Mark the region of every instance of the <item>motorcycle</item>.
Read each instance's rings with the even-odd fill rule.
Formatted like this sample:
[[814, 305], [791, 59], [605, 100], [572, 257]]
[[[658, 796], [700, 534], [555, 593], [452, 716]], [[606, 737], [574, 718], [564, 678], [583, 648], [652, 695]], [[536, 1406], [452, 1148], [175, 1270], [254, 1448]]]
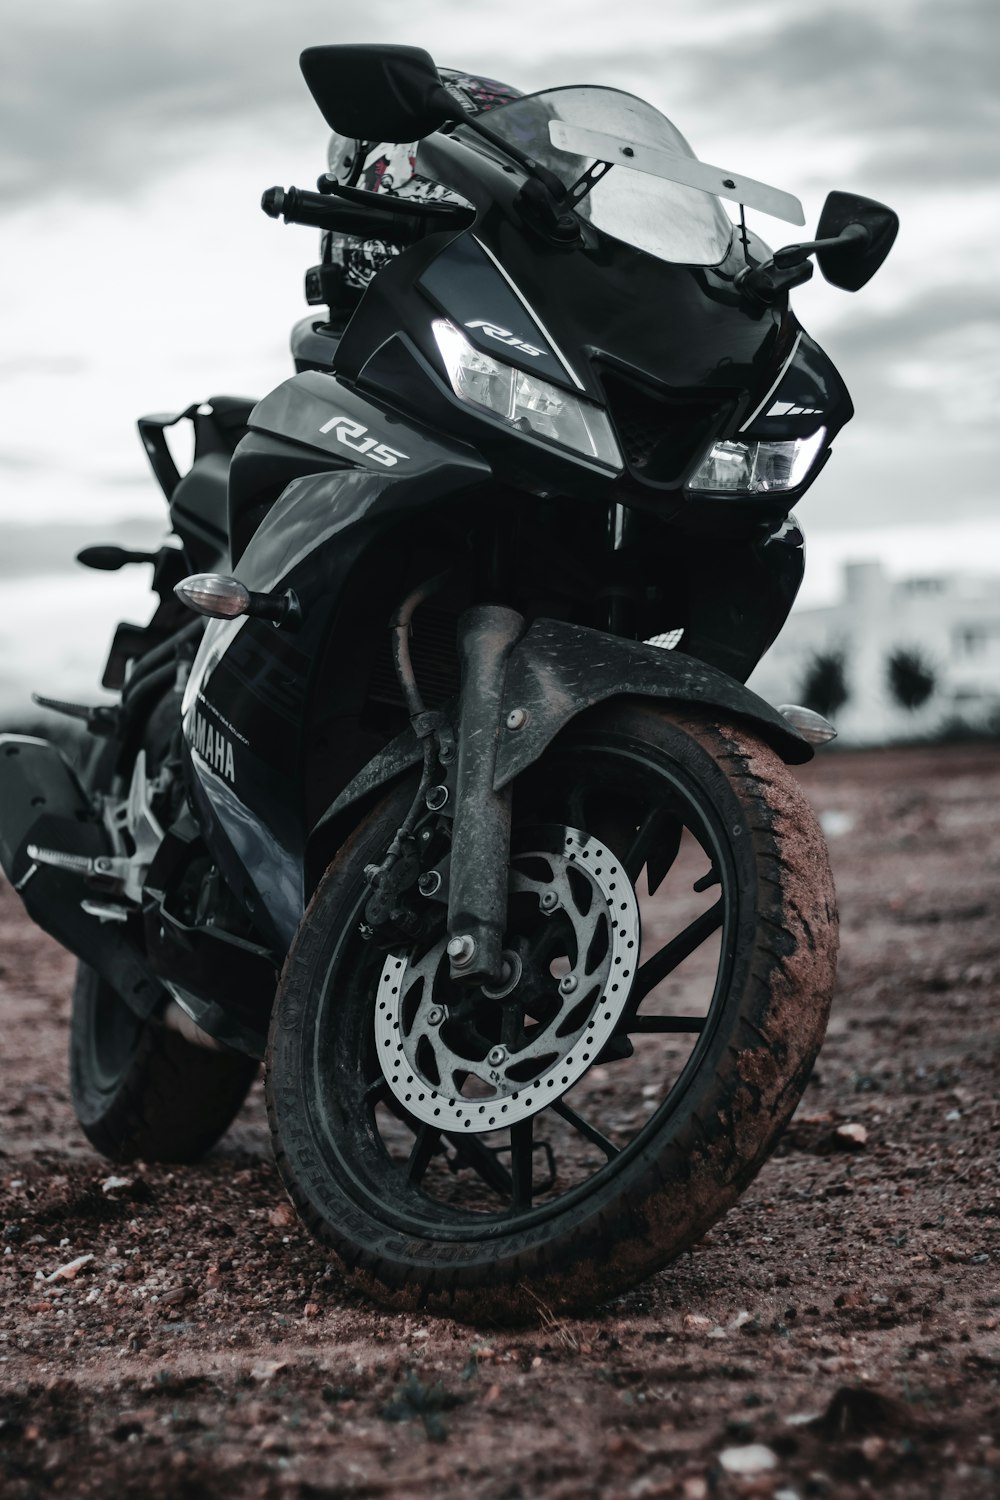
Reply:
[[[74, 765], [44, 738], [0, 736], [0, 863], [31, 917], [79, 958], [71, 1022], [71, 1094], [82, 1130], [107, 1158], [190, 1161], [219, 1139], [265, 1060], [267, 1109], [280, 1176], [301, 1218], [365, 1292], [387, 1304], [501, 1319], [590, 1306], [658, 1271], [707, 1232], [759, 1171], [801, 1096], [823, 1036], [834, 982], [838, 919], [825, 842], [792, 770], [835, 731], [806, 708], [768, 705], [744, 683], [785, 622], [803, 574], [804, 538], [793, 513], [853, 412], [842, 378], [789, 310], [789, 292], [813, 273], [853, 292], [878, 270], [897, 232], [893, 211], [852, 193], [830, 193], [815, 238], [771, 252], [746, 226], [746, 207], [804, 224], [792, 195], [699, 161], [678, 131], [648, 103], [608, 87], [563, 87], [505, 101], [484, 119], [459, 106], [425, 51], [393, 46], [327, 46], [302, 54], [303, 76], [329, 126], [357, 143], [418, 141], [417, 168], [444, 196], [387, 194], [321, 177], [318, 192], [271, 188], [261, 204], [270, 216], [396, 247], [345, 326], [310, 316], [292, 334], [296, 373], [259, 402], [226, 396], [138, 423], [175, 535], [155, 554], [91, 547], [78, 560], [97, 569], [151, 562], [156, 607], [147, 626], [119, 625], [102, 680], [119, 698], [98, 707], [37, 700], [80, 721], [85, 752]], [[166, 435], [181, 420], [194, 425], [194, 461], [182, 477]], [[310, 302], [332, 300], [326, 262], [306, 276]]]

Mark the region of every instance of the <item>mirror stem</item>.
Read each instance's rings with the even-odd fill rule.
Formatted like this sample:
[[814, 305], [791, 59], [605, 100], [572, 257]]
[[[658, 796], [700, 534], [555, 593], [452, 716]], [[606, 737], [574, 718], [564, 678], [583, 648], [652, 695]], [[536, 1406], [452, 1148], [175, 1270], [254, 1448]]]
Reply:
[[776, 266], [783, 269], [799, 264], [817, 251], [845, 247], [852, 244], [867, 248], [871, 240], [870, 230], [861, 223], [853, 223], [848, 225], [835, 237], [789, 245], [775, 252], [771, 262]]

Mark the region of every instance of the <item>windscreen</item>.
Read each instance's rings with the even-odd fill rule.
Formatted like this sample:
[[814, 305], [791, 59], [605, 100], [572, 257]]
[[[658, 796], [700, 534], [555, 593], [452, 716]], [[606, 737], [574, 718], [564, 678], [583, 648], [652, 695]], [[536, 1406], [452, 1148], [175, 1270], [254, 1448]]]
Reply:
[[[726, 258], [734, 229], [717, 196], [616, 164], [599, 180], [575, 210], [603, 232], [668, 262], [681, 264], [716, 265]], [[490, 131], [526, 152], [557, 175], [568, 189], [594, 161], [556, 148], [550, 140], [549, 123], [554, 120], [611, 135], [639, 146], [655, 147], [694, 160], [694, 153], [680, 132], [652, 106], [635, 97], [612, 89], [589, 86], [546, 90], [491, 110], [488, 123]]]

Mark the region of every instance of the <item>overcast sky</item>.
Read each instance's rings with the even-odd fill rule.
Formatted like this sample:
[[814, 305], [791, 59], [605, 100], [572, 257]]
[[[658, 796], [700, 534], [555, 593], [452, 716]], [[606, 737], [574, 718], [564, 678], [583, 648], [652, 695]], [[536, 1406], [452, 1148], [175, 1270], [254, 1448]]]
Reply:
[[[296, 58], [306, 44], [380, 40], [424, 45], [438, 61], [508, 80], [524, 89], [584, 81], [614, 85], [647, 97], [675, 121], [703, 159], [781, 186], [802, 198], [811, 230], [830, 187], [857, 191], [893, 205], [903, 221], [898, 244], [877, 279], [852, 298], [817, 279], [794, 295], [797, 315], [839, 364], [858, 410], [799, 517], [828, 560], [868, 542], [919, 568], [941, 558], [1000, 568], [994, 449], [1000, 393], [1000, 282], [997, 275], [1000, 10], [995, 0], [828, 0], [818, 7], [799, 0], [664, 0], [551, 0], [476, 6], [471, 0], [370, 0], [351, 6], [315, 0], [171, 0], [15, 0], [6, 9], [0, 63], [0, 522], [143, 517], [155, 528], [162, 511], [132, 425], [141, 411], [175, 409], [220, 390], [259, 396], [289, 374], [288, 329], [303, 313], [301, 274], [315, 258], [316, 234], [267, 220], [258, 209], [261, 190], [272, 183], [310, 185], [324, 165], [326, 129], [301, 79]], [[797, 232], [757, 216], [756, 227], [773, 244]]]

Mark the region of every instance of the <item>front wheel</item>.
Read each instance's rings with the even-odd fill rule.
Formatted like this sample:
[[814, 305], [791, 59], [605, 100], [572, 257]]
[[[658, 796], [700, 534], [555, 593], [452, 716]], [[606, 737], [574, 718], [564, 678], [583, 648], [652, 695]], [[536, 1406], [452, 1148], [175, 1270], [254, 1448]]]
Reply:
[[[507, 1319], [591, 1306], [665, 1266], [721, 1216], [758, 1172], [802, 1093], [824, 1033], [835, 973], [836, 912], [826, 847], [812, 812], [791, 772], [750, 731], [641, 703], [616, 703], [579, 718], [515, 785], [505, 982], [491, 989], [451, 982], [442, 905], [412, 947], [381, 953], [359, 935], [367, 864], [381, 858], [412, 797], [412, 786], [397, 787], [356, 831], [321, 881], [287, 961], [272, 1024], [267, 1074], [268, 1107], [279, 1169], [302, 1218], [367, 1292], [393, 1305]], [[447, 835], [440, 814], [429, 813], [421, 832], [431, 850]]]

